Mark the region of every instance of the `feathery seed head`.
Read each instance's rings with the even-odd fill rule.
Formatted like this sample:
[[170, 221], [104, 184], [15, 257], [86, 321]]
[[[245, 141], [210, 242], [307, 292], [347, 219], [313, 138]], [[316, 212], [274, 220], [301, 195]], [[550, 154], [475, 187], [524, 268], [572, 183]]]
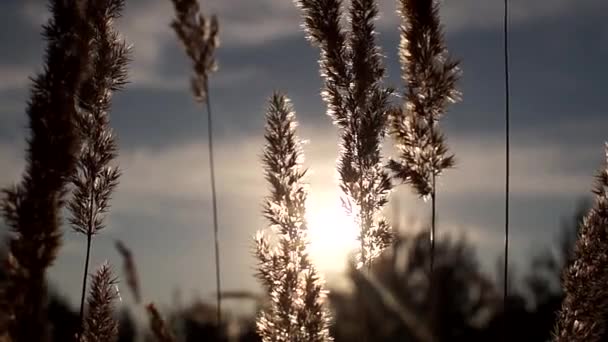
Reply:
[[75, 125], [78, 105], [77, 98], [83, 82], [88, 76], [94, 33], [88, 23], [87, 13], [82, 1], [72, 0], [49, 0], [51, 16], [47, 24], [43, 26], [43, 36], [47, 43], [43, 71], [33, 79], [27, 109], [30, 134], [27, 143], [25, 172], [19, 185], [2, 190], [0, 210], [13, 234], [9, 241], [8, 286], [2, 291], [8, 301], [9, 330], [10, 339], [17, 341], [46, 341], [48, 337], [44, 309], [46, 301], [45, 271], [54, 261], [61, 243], [60, 216], [66, 193], [66, 186], [75, 169], [80, 140]]
[[117, 340], [118, 336], [118, 322], [113, 318], [114, 310], [114, 301], [119, 297], [114, 287], [118, 280], [113, 276], [110, 264], [104, 263], [96, 272], [93, 276], [88, 301], [88, 310], [84, 325], [83, 338], [85, 342], [112, 342]]
[[185, 50], [188, 56], [192, 61], [195, 73], [191, 81], [192, 90], [196, 101], [201, 102], [205, 102], [208, 94], [208, 79], [210, 74], [217, 70], [217, 63], [215, 57], [215, 51], [219, 45], [219, 24], [216, 16], [207, 17], [202, 14], [197, 0], [171, 0], [174, 6], [176, 13], [176, 18], [172, 21], [171, 26], [175, 31]]
[[258, 276], [267, 291], [270, 302], [268, 308], [262, 311], [256, 322], [257, 329], [263, 341], [331, 341], [329, 334], [329, 318], [324, 305], [324, 296], [323, 283], [309, 259], [307, 251], [307, 229], [305, 217], [305, 206], [307, 191], [303, 181], [306, 171], [302, 169], [303, 155], [301, 149], [301, 143], [296, 133], [297, 126], [294, 112], [289, 100], [284, 95], [276, 94], [271, 99], [266, 118], [265, 146], [263, 156], [263, 160], [266, 178], [271, 188], [271, 194], [266, 199], [264, 206], [264, 215], [270, 223], [270, 232], [260, 231], [255, 236], [256, 249], [255, 253], [258, 260]]
[[123, 242], [118, 240], [115, 244], [117, 250], [123, 259], [123, 273], [126, 275], [127, 283], [132, 293], [136, 303], [140, 303], [141, 299], [141, 293], [139, 283], [139, 279], [137, 274], [137, 270], [133, 255], [131, 251]]
[[[389, 99], [394, 90], [381, 86], [386, 71], [382, 65], [382, 55], [375, 41], [375, 28], [374, 21], [378, 13], [376, 0], [352, 0], [348, 15], [351, 28], [348, 32], [342, 28], [342, 2], [338, 0], [297, 0], [296, 3], [302, 11], [304, 24], [310, 41], [320, 49], [320, 72], [325, 81], [321, 94], [327, 105], [327, 112], [340, 130], [341, 140], [340, 156], [338, 162], [338, 170], [345, 209], [359, 222], [361, 247], [358, 258], [362, 264], [368, 264], [379, 249], [383, 249], [384, 243], [379, 237], [391, 235], [391, 231], [389, 225], [380, 225], [381, 217], [380, 211], [385, 203], [392, 187], [389, 177], [382, 164], [381, 145], [387, 132]], [[379, 234], [373, 231], [384, 230]]]
[[573, 263], [563, 271], [563, 286], [565, 295], [554, 331], [553, 341], [576, 341], [600, 341], [605, 334], [607, 329], [604, 318], [608, 313], [608, 291], [605, 285], [608, 281], [608, 260], [606, 253], [608, 246], [608, 146], [605, 146], [606, 163], [596, 176], [596, 184], [593, 192], [596, 196], [595, 204], [589, 211], [583, 220], [579, 230], [578, 237], [574, 250]]
[[458, 61], [452, 60], [448, 53], [439, 21], [438, 4], [433, 0], [400, 0], [401, 32], [401, 41], [399, 51], [403, 79], [406, 84], [404, 108], [393, 110], [390, 115], [391, 131], [399, 151], [399, 160], [390, 160], [388, 165], [397, 179], [412, 186], [421, 197], [428, 197], [432, 190], [432, 177], [440, 175], [444, 169], [454, 167], [454, 155], [449, 155], [444, 136], [440, 133], [438, 124], [448, 105], [459, 100], [460, 94], [456, 89], [456, 83], [460, 75]]
[[92, 43], [95, 52], [91, 54], [92, 70], [82, 85], [78, 100], [80, 108], [76, 117], [77, 127], [82, 143], [75, 173], [72, 177], [74, 188], [73, 195], [68, 204], [71, 215], [70, 222], [74, 230], [86, 235], [94, 235], [104, 228], [104, 214], [108, 212], [111, 195], [118, 184], [121, 170], [111, 165], [117, 155], [117, 148], [114, 135], [109, 123], [109, 112], [111, 108], [111, 98], [114, 91], [121, 90], [127, 81], [127, 65], [129, 61], [129, 49], [112, 26], [112, 20], [119, 17], [124, 5], [124, 0], [105, 0], [90, 3], [86, 10], [89, 14], [91, 30], [95, 33]]
[[164, 320], [152, 302], [146, 306], [150, 322], [150, 327], [152, 331], [158, 342], [174, 342], [177, 341], [167, 326]]

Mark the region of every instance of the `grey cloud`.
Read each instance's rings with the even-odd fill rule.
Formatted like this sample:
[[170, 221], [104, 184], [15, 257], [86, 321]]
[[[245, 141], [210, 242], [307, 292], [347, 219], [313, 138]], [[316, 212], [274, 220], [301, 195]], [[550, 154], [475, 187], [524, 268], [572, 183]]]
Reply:
[[[603, 116], [602, 78], [590, 65], [602, 65], [607, 53], [600, 43], [602, 39], [600, 27], [606, 26], [598, 8], [604, 5], [591, 6], [587, 0], [573, 12], [559, 11], [556, 16], [541, 17], [513, 27], [512, 46], [513, 118], [514, 134], [520, 131], [527, 133], [535, 127], [537, 134], [550, 135], [555, 131], [547, 128], [560, 123], [596, 120]], [[137, 20], [137, 11], [144, 18], [139, 21], [124, 20], [132, 32], [145, 32], [150, 25], [150, 36], [142, 40], [133, 37], [136, 53], [132, 75], [135, 82], [116, 98], [113, 119], [125, 147], [149, 144], [158, 146], [196, 138], [204, 132], [203, 113], [191, 103], [187, 82], [190, 65], [166, 26], [161, 19], [144, 19], [150, 13], [168, 14], [155, 8], [170, 8], [168, 2], [154, 3], [140, 1], [129, 4], [130, 16]], [[285, 90], [293, 98], [302, 121], [320, 125], [329, 125], [318, 93], [321, 85], [316, 62], [318, 52], [308, 44], [301, 33], [296, 36], [272, 40], [255, 46], [225, 45], [219, 50], [220, 71], [212, 78], [212, 94], [219, 136], [260, 134], [266, 97], [275, 89]], [[495, 29], [454, 32], [448, 35], [448, 43], [454, 55], [462, 59], [463, 75], [461, 85], [464, 95], [463, 103], [456, 105], [446, 119], [447, 136], [485, 132], [501, 132], [503, 128], [502, 109], [502, 33]], [[381, 34], [380, 39], [388, 58], [389, 82], [397, 86], [401, 85], [396, 55], [398, 39], [395, 28]], [[142, 44], [155, 51], [149, 64], [145, 52], [143, 61], [138, 57], [137, 46]], [[16, 127], [14, 114], [2, 111], [3, 127]], [[569, 140], [590, 139], [588, 133], [583, 137], [576, 137], [577, 131], [571, 131]], [[13, 90], [5, 90], [0, 97], [9, 99]], [[238, 2], [232, 1], [219, 6], [236, 6]], [[279, 10], [289, 12], [290, 4]], [[593, 135], [594, 142], [601, 137], [599, 133]]]

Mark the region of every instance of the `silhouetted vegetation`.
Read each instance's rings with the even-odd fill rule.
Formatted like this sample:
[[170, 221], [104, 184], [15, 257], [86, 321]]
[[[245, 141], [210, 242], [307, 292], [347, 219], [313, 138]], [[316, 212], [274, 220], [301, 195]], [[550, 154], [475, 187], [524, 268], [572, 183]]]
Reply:
[[[576, 234], [589, 205], [588, 201], [581, 201], [574, 215], [569, 219], [564, 219], [558, 238], [535, 256], [531, 255], [527, 271], [517, 277], [523, 280], [514, 287], [520, 290], [511, 292], [505, 314], [502, 303], [501, 284], [481, 270], [474, 246], [464, 237], [457, 238], [445, 236], [436, 241], [434, 281], [429, 280], [430, 248], [426, 231], [399, 235], [392, 246], [375, 261], [370, 270], [351, 268], [348, 275], [352, 283], [352, 291], [332, 291], [328, 299], [333, 314], [332, 335], [336, 341], [423, 341], [427, 338], [432, 341], [493, 341], [502, 339], [505, 315], [509, 317], [509, 339], [524, 342], [546, 341], [551, 338], [557, 312], [564, 297], [560, 285], [561, 269], [571, 261]], [[169, 309], [164, 314], [169, 327], [175, 332], [178, 341], [261, 341], [256, 332], [254, 317], [226, 319], [222, 326], [218, 328], [214, 306], [198, 301], [180, 309]], [[49, 305], [49, 315], [53, 340], [62, 341], [76, 332], [79, 324], [77, 312], [56, 295], [51, 295]], [[133, 342], [139, 336], [153, 342], [154, 334], [145, 327], [138, 327], [128, 310], [122, 309], [116, 318], [119, 323], [118, 342]]]
[[[315, 342], [342, 341], [417, 341], [422, 342], [515, 340], [519, 342], [552, 340], [594, 342], [608, 340], [608, 163], [598, 171], [593, 203], [581, 205], [573, 220], [566, 222], [554, 247], [530, 256], [530, 267], [504, 300], [499, 289], [503, 279], [494, 280], [482, 271], [473, 246], [465, 238], [435, 237], [435, 178], [454, 162], [437, 124], [449, 104], [457, 101], [458, 63], [449, 57], [439, 21], [438, 4], [431, 0], [400, 0], [401, 42], [399, 52], [405, 86], [405, 103], [396, 108], [393, 89], [385, 84], [384, 57], [376, 44], [375, 21], [379, 9], [376, 0], [350, 0], [347, 11], [342, 0], [297, 0], [309, 40], [320, 50], [321, 95], [339, 132], [340, 150], [336, 167], [344, 210], [355, 220], [360, 246], [354, 252], [348, 275], [351, 289], [331, 291], [328, 297], [324, 280], [309, 257], [308, 229], [305, 217], [307, 192], [295, 114], [286, 96], [274, 94], [267, 113], [263, 164], [270, 191], [262, 209], [272, 234], [259, 233], [255, 239], [259, 278], [265, 291], [261, 298], [243, 291], [230, 296], [257, 300], [257, 313], [246, 319], [221, 310], [222, 293], [220, 283], [219, 240], [213, 159], [213, 133], [208, 77], [216, 69], [215, 50], [218, 44], [218, 19], [202, 15], [197, 0], [172, 0], [177, 14], [172, 26], [194, 65], [192, 89], [196, 100], [207, 105], [217, 294], [215, 306], [197, 300], [184, 308], [159, 309], [153, 302], [145, 305], [149, 323], [141, 326], [126, 307], [117, 312], [116, 278], [110, 265], [104, 264], [91, 274], [87, 271], [93, 236], [102, 230], [113, 190], [118, 186], [120, 171], [112, 164], [118, 153], [108, 116], [112, 93], [126, 85], [128, 48], [113, 27], [124, 6], [124, 0], [48, 0], [51, 17], [43, 29], [47, 45], [42, 72], [33, 78], [27, 107], [28, 129], [25, 172], [17, 185], [1, 190], [0, 211], [10, 231], [0, 270], [0, 341], [22, 342], [209, 341]], [[58, 255], [62, 239], [62, 212], [69, 210], [71, 226], [87, 238], [82, 295], [78, 315], [64, 300], [48, 291], [47, 271]], [[399, 228], [384, 217], [383, 208], [389, 203], [391, 191], [398, 182], [409, 184], [422, 197], [432, 198], [431, 229], [414, 232]], [[120, 241], [116, 247], [124, 259], [125, 279], [138, 306], [142, 298], [133, 253]], [[382, 144], [388, 133], [393, 133], [399, 158], [388, 162], [384, 157]]]

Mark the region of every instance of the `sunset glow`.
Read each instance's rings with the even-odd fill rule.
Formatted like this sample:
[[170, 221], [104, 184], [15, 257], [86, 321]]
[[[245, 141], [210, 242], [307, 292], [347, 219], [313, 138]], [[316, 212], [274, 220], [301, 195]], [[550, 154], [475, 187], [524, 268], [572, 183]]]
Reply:
[[320, 271], [328, 275], [343, 272], [346, 268], [349, 256], [358, 247], [358, 231], [352, 218], [347, 215], [339, 200], [338, 196], [311, 196], [307, 203], [307, 217], [309, 230], [310, 244], [310, 252], [314, 263], [316, 264]]

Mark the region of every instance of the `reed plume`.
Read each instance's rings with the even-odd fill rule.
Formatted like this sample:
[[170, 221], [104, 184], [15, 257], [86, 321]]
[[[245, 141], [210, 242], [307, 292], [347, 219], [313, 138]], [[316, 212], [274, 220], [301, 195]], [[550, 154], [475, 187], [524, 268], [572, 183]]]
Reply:
[[176, 19], [172, 21], [171, 25], [182, 44], [193, 64], [194, 74], [191, 80], [191, 87], [195, 100], [200, 103], [205, 103], [207, 112], [208, 148], [213, 218], [216, 276], [216, 295], [217, 317], [218, 324], [221, 325], [221, 291], [219, 234], [218, 219], [213, 140], [213, 117], [209, 91], [209, 75], [218, 69], [215, 57], [215, 51], [219, 45], [219, 24], [216, 16], [207, 17], [203, 15], [198, 4], [198, 0], [171, 0], [174, 6], [176, 14]]
[[302, 169], [303, 156], [299, 139], [296, 134], [296, 121], [295, 114], [289, 101], [284, 95], [273, 94], [266, 117], [265, 146], [263, 156], [265, 176], [272, 189], [264, 204], [264, 216], [269, 221], [272, 234], [260, 230], [256, 236], [256, 256], [259, 260], [258, 275], [269, 295], [270, 301], [269, 307], [262, 311], [257, 321], [257, 329], [263, 341], [316, 342], [333, 340], [329, 334], [329, 316], [325, 306], [325, 296], [324, 283], [310, 259], [307, 249], [308, 241], [305, 214], [305, 205], [307, 194], [306, 186], [303, 181], [306, 171]]
[[152, 331], [158, 342], [174, 342], [177, 341], [167, 326], [164, 320], [152, 302], [146, 306], [150, 322], [150, 328]]
[[606, 162], [602, 170], [598, 172], [594, 191], [595, 203], [584, 218], [578, 232], [578, 238], [575, 245], [571, 264], [564, 270], [562, 284], [565, 295], [553, 334], [553, 341], [560, 342], [565, 341], [572, 342], [583, 341], [587, 342], [602, 341], [606, 335], [606, 317], [608, 317], [608, 291], [606, 287], [608, 280], [608, 264], [606, 254], [608, 247], [608, 144], [605, 148]]
[[87, 314], [84, 323], [84, 329], [81, 341], [86, 342], [113, 342], [117, 341], [118, 335], [118, 323], [114, 317], [114, 301], [118, 298], [116, 288], [117, 279], [113, 276], [111, 267], [105, 262], [96, 272], [92, 277], [91, 286], [89, 293]]
[[215, 51], [219, 45], [219, 24], [216, 16], [206, 17], [202, 13], [197, 0], [171, 0], [174, 6], [177, 18], [172, 21], [171, 25], [183, 46], [187, 55], [192, 61], [194, 70], [194, 74], [191, 80], [192, 91], [196, 101], [202, 103], [207, 101], [209, 93], [208, 80], [211, 73], [217, 70], [217, 65], [215, 57]]
[[394, 90], [385, 88], [382, 84], [385, 74], [381, 59], [380, 49], [376, 46], [374, 21], [378, 14], [377, 3], [373, 0], [352, 0], [349, 15], [351, 30], [347, 32], [342, 28], [341, 21], [343, 15], [340, 0], [296, 0], [296, 4], [302, 9], [304, 25], [309, 40], [320, 49], [320, 67], [324, 82], [322, 96], [327, 105], [327, 113], [333, 120], [340, 131], [341, 149], [338, 165], [344, 207], [356, 220], [360, 229], [359, 239], [361, 244], [360, 250], [356, 257], [359, 265], [370, 265], [372, 260], [389, 244], [392, 238], [392, 230], [381, 214], [392, 187], [389, 175], [382, 164], [381, 145], [387, 132], [389, 105], [389, 98]]
[[61, 243], [61, 213], [66, 193], [66, 187], [76, 168], [76, 156], [80, 143], [76, 128], [77, 105], [76, 101], [83, 79], [87, 77], [91, 45], [92, 31], [85, 17], [86, 6], [82, 0], [49, 0], [51, 16], [47, 24], [43, 26], [43, 35], [47, 43], [43, 71], [32, 80], [27, 112], [30, 136], [27, 140], [26, 165], [22, 180], [18, 185], [4, 189], [0, 205], [2, 214], [12, 234], [9, 238], [9, 254], [6, 263], [8, 282], [3, 290], [5, 306], [3, 310], [9, 318], [9, 334], [13, 342], [44, 341], [49, 339], [46, 318], [47, 289], [45, 283], [46, 269], [53, 264]]
[[113, 27], [113, 21], [119, 18], [124, 5], [124, 0], [93, 1], [87, 9], [87, 17], [94, 33], [92, 42], [93, 50], [91, 61], [92, 70], [90, 76], [83, 82], [78, 99], [80, 110], [76, 116], [77, 127], [82, 143], [75, 173], [72, 178], [74, 188], [73, 195], [67, 204], [71, 214], [70, 223], [75, 231], [86, 236], [86, 252], [80, 308], [80, 318], [83, 319], [84, 305], [92, 238], [104, 228], [104, 217], [110, 207], [110, 197], [118, 183], [120, 172], [118, 168], [112, 165], [117, 155], [117, 148], [114, 135], [109, 125], [109, 115], [112, 93], [121, 89], [125, 85], [127, 76], [128, 48]]
[[[405, 102], [403, 108], [391, 111], [391, 130], [399, 155], [398, 160], [389, 160], [389, 167], [397, 180], [412, 186], [421, 197], [431, 199], [432, 211], [431, 229], [430, 233], [431, 255], [434, 255], [435, 231], [436, 178], [445, 170], [454, 166], [454, 156], [449, 154], [445, 139], [439, 129], [438, 124], [449, 104], [457, 101], [460, 95], [456, 88], [459, 73], [458, 62], [450, 57], [444, 42], [443, 34], [439, 19], [438, 4], [433, 0], [400, 0], [401, 34], [399, 53], [402, 75], [405, 86]], [[433, 268], [433, 257], [431, 257], [431, 271]]]
[[140, 288], [139, 281], [136, 264], [131, 250], [121, 241], [116, 241], [115, 246], [117, 250], [123, 259], [123, 272], [126, 277], [127, 284], [137, 304], [141, 303], [141, 292]]

